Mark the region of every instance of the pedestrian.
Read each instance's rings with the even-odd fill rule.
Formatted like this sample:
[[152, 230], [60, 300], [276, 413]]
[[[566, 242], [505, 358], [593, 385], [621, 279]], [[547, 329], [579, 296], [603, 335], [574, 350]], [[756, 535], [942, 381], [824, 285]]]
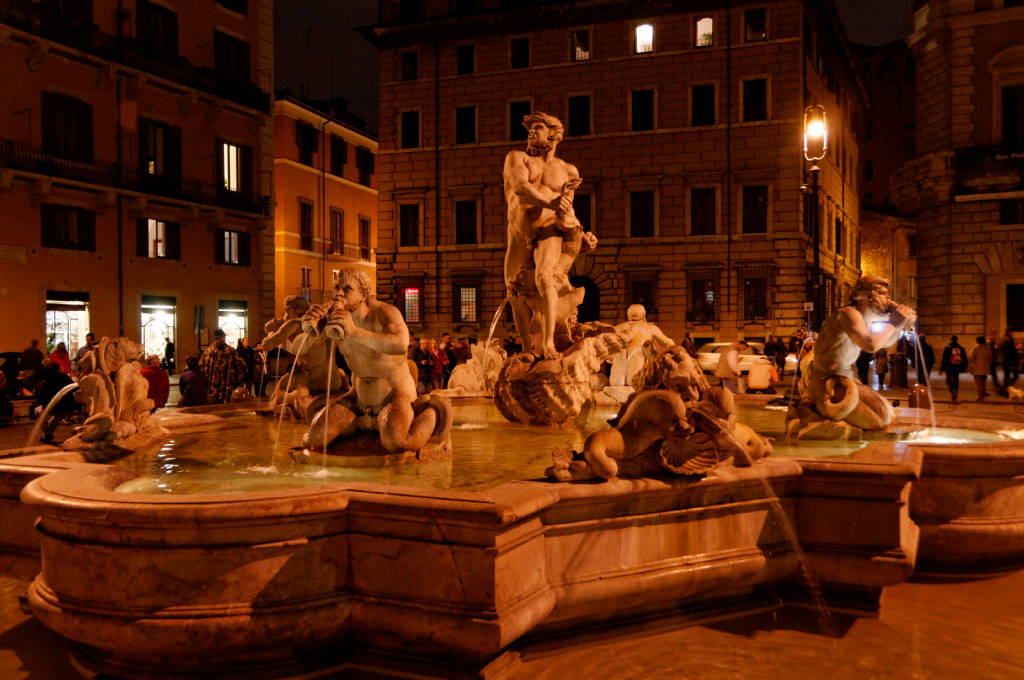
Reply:
[[233, 389], [244, 383], [247, 368], [243, 359], [237, 355], [235, 349], [227, 345], [225, 339], [225, 332], [218, 327], [214, 333], [214, 343], [207, 347], [199, 361], [199, 370], [205, 375], [208, 390], [207, 397], [208, 403], [228, 403]]
[[96, 343], [94, 334], [92, 332], [88, 332], [86, 336], [86, 342], [78, 348], [75, 358], [75, 365], [76, 369], [85, 356], [95, 347]]
[[738, 389], [738, 381], [740, 376], [739, 359], [739, 353], [748, 349], [749, 345], [745, 340], [740, 340], [728, 347], [719, 359], [718, 365], [715, 372], [715, 376], [719, 377], [723, 387], [731, 392], [736, 393]]
[[147, 365], [141, 369], [140, 374], [146, 379], [149, 384], [149, 388], [146, 396], [155, 403], [151, 413], [165, 406], [169, 395], [169, 380], [168, 373], [161, 366], [161, 358], [156, 354], [152, 354], [147, 357]]
[[432, 358], [430, 354], [430, 340], [427, 338], [420, 338], [419, 345], [413, 353], [412, 359], [416, 364], [418, 373], [417, 388], [418, 395], [428, 393], [431, 380], [432, 364]]
[[38, 384], [41, 379], [41, 368], [44, 358], [43, 352], [38, 348], [38, 339], [31, 339], [29, 347], [23, 350], [19, 363], [21, 374], [21, 386], [32, 394], [36, 391]]
[[51, 360], [58, 364], [61, 372], [68, 376], [71, 376], [71, 358], [66, 345], [62, 340], [49, 356]]
[[177, 406], [195, 406], [207, 404], [207, 382], [205, 376], [199, 369], [199, 361], [197, 357], [190, 355], [185, 358], [186, 369], [181, 375], [179, 381], [180, 398]]
[[[40, 381], [35, 396], [33, 413], [37, 417], [41, 416], [51, 402], [62, 389], [73, 382], [68, 374], [64, 373], [55, 361], [48, 359], [44, 359], [39, 370]], [[42, 423], [42, 432], [41, 441], [48, 443], [53, 441], [54, 430], [60, 417], [75, 410], [77, 406], [72, 393], [68, 392], [58, 401], [51, 412], [51, 418], [46, 422]]]
[[440, 350], [445, 353], [447, 360], [444, 366], [444, 375], [443, 386], [447, 387], [451, 374], [457, 362], [455, 354], [453, 341], [449, 332], [444, 332], [439, 346]]
[[695, 343], [689, 332], [685, 332], [684, 337], [680, 343], [684, 350], [692, 357], [696, 357], [697, 350], [696, 349]]
[[1012, 334], [1012, 328], [1007, 328], [1006, 333], [1001, 339], [999, 343], [999, 360], [1003, 370], [1003, 377], [1000, 389], [1000, 394], [1005, 397], [1008, 396], [1007, 388], [1013, 386], [1019, 377], [1019, 367], [1020, 355]]
[[771, 359], [767, 356], [760, 356], [755, 361], [748, 372], [747, 381], [747, 393], [777, 394], [774, 386], [779, 382], [779, 375], [775, 366]]
[[252, 390], [255, 362], [254, 356], [255, 352], [249, 345], [248, 337], [238, 339], [236, 349], [236, 354], [245, 362], [245, 372], [243, 384], [247, 392], [251, 392]]
[[858, 377], [861, 383], [866, 386], [870, 386], [870, 373], [871, 363], [874, 355], [872, 353], [861, 350], [855, 363], [857, 369]]
[[958, 336], [952, 335], [949, 343], [943, 351], [940, 367], [940, 375], [945, 374], [947, 387], [950, 392], [952, 404], [958, 404], [959, 381], [961, 373], [967, 370], [967, 352], [958, 342]]
[[440, 389], [444, 388], [445, 370], [449, 362], [447, 354], [441, 349], [437, 340], [431, 340], [430, 345], [430, 377], [432, 390]]
[[888, 371], [888, 351], [883, 347], [878, 350], [874, 355], [875, 373], [877, 377], [877, 390], [885, 390], [885, 378]]
[[173, 375], [175, 368], [175, 346], [173, 342], [170, 338], [165, 338], [164, 357], [164, 364], [169, 375]]
[[935, 359], [934, 350], [926, 340], [926, 336], [923, 334], [918, 335], [919, 348], [914, 351], [920, 353], [916, 363], [919, 384], [930, 385], [930, 374], [934, 365]]
[[981, 402], [987, 396], [986, 383], [987, 377], [991, 367], [992, 359], [992, 351], [984, 336], [979, 336], [975, 339], [977, 344], [972, 348], [968, 358], [968, 369], [972, 375], [975, 385], [977, 394], [976, 401]]

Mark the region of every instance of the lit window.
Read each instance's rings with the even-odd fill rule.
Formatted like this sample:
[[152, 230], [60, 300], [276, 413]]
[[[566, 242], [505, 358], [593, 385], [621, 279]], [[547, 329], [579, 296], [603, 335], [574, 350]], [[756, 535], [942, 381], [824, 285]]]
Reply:
[[696, 20], [695, 25], [695, 46], [700, 47], [706, 47], [714, 45], [714, 36], [713, 32], [714, 26], [714, 20], [710, 17], [701, 17]]
[[236, 192], [240, 190], [241, 184], [241, 154], [242, 150], [240, 146], [235, 145], [228, 143], [222, 143], [222, 150], [223, 185], [226, 190]]
[[420, 289], [409, 287], [403, 289], [405, 319], [407, 323], [416, 323], [420, 322]]
[[635, 32], [635, 53], [640, 54], [653, 52], [653, 37], [654, 29], [652, 24], [641, 24], [636, 27]]
[[581, 30], [571, 32], [571, 60], [576, 62], [587, 61], [590, 59], [590, 32], [587, 30]]
[[153, 258], [158, 258], [166, 257], [166, 223], [162, 221], [153, 219], [148, 219], [148, 257]]
[[224, 263], [231, 264], [239, 264], [238, 236], [238, 232], [230, 231], [224, 231]]
[[301, 295], [307, 302], [311, 302], [311, 287], [312, 271], [311, 267], [303, 266], [300, 267]]
[[459, 290], [459, 320], [465, 322], [477, 322], [477, 288], [473, 286], [462, 286]]

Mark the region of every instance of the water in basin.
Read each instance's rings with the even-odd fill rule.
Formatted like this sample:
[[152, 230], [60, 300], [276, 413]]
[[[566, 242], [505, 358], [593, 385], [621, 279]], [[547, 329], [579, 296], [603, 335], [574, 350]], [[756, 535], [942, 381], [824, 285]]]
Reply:
[[[216, 432], [179, 435], [156, 448], [138, 452], [114, 462], [139, 476], [117, 488], [125, 493], [205, 493], [246, 492], [310, 486], [340, 482], [370, 482], [408, 486], [473, 491], [494, 487], [506, 481], [540, 479], [551, 462], [550, 451], [557, 446], [581, 451], [586, 434], [607, 426], [606, 420], [615, 414], [614, 407], [586, 410], [578, 421], [568, 427], [539, 427], [507, 422], [488, 399], [454, 400], [453, 455], [452, 461], [385, 468], [345, 468], [321, 464], [322, 457], [314, 455], [311, 464], [293, 461], [287, 449], [298, 444], [307, 426], [298, 422], [284, 421], [277, 453], [272, 452], [278, 421], [252, 412], [232, 414], [229, 418], [232, 427]], [[774, 455], [804, 457], [845, 456], [867, 445], [867, 441], [835, 442], [803, 442], [797, 447], [783, 443], [785, 412], [762, 404], [737, 403], [737, 418], [762, 434], [776, 438]], [[995, 433], [946, 429], [933, 433], [961, 441], [999, 441], [1002, 437]], [[273, 460], [274, 470], [267, 470]]]

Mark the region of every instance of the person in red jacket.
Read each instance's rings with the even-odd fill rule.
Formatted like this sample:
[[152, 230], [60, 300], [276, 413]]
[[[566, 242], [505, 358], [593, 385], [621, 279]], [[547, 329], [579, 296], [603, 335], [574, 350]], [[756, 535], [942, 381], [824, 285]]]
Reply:
[[169, 380], [168, 373], [160, 367], [160, 358], [157, 354], [152, 354], [147, 357], [147, 365], [142, 369], [140, 373], [149, 383], [148, 398], [153, 400], [154, 404], [154, 411], [165, 406], [169, 395]]

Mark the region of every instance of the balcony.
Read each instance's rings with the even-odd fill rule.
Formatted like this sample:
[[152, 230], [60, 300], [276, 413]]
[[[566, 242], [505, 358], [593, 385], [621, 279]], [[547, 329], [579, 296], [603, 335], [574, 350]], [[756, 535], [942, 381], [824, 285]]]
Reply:
[[45, 153], [41, 148], [26, 143], [0, 139], [0, 167], [103, 186], [133, 191], [265, 216], [269, 215], [269, 196], [223, 190], [213, 183], [187, 178], [182, 179], [141, 176], [136, 168], [124, 166], [111, 162], [98, 160], [90, 162], [71, 160]]
[[131, 38], [119, 38], [96, 30], [95, 26], [86, 22], [53, 15], [45, 11], [38, 3], [27, 0], [0, 0], [0, 22], [38, 36], [125, 66], [151, 74], [264, 113], [270, 113], [271, 96], [251, 82], [240, 82], [222, 77], [211, 68], [194, 66], [185, 58], [154, 54]]
[[352, 260], [371, 261], [372, 253], [372, 249], [353, 243], [344, 243], [340, 244], [335, 242], [330, 244], [328, 254], [341, 257]]

